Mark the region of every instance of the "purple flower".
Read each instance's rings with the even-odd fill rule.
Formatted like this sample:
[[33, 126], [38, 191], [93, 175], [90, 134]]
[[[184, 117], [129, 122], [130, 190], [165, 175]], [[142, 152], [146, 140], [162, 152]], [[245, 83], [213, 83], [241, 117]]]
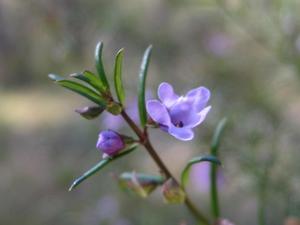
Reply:
[[155, 122], [159, 124], [160, 128], [176, 138], [180, 140], [187, 141], [193, 139], [194, 135], [192, 129], [203, 122], [207, 114], [210, 110], [211, 106], [205, 107], [210, 97], [210, 92], [207, 88], [203, 87], [199, 87], [190, 91], [184, 96], [179, 96], [175, 94], [173, 88], [170, 84], [164, 82], [159, 85], [158, 92], [158, 96], [161, 101], [155, 100], [148, 100], [146, 105], [147, 111], [150, 116]]
[[125, 144], [121, 136], [117, 133], [111, 130], [106, 130], [101, 132], [100, 132], [98, 140], [96, 145], [97, 149], [98, 149], [104, 153], [104, 156], [112, 156], [116, 154], [125, 147]]

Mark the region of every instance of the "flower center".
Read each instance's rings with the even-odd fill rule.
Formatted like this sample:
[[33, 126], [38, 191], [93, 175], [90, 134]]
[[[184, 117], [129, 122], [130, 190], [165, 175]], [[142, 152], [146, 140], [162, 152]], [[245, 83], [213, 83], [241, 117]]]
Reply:
[[174, 125], [179, 128], [182, 128], [184, 125], [182, 121], [180, 121], [174, 124]]

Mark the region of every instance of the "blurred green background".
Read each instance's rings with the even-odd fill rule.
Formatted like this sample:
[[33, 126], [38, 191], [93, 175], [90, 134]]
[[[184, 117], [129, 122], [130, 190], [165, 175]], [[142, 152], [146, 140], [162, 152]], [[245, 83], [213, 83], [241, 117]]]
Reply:
[[[104, 41], [104, 60], [108, 74], [112, 75], [114, 58], [118, 49], [125, 47], [124, 81], [129, 99], [135, 99], [139, 66], [144, 49], [151, 43], [154, 47], [148, 78], [148, 88], [154, 97], [159, 82], [166, 81], [172, 83], [178, 93], [183, 94], [190, 89], [202, 85], [206, 86], [212, 91], [212, 110], [203, 124], [196, 129], [196, 138], [191, 142], [181, 142], [158, 130], [150, 133], [157, 150], [174, 174], [178, 177], [185, 164], [191, 157], [208, 153], [213, 129], [222, 117], [227, 116], [230, 122], [223, 139], [220, 151], [224, 179], [220, 188], [220, 194], [222, 215], [241, 225], [252, 225], [264, 220], [266, 225], [280, 225], [289, 216], [300, 216], [300, 166], [299, 162], [300, 94], [300, 2], [296, 0], [254, 0], [250, 1], [232, 0], [126, 0], [97, 1], [93, 0], [0, 0], [0, 214], [0, 224], [45, 225], [59, 224], [70, 225], [84, 224], [95, 225], [146, 225], [194, 223], [188, 211], [182, 205], [164, 205], [159, 190], [145, 200], [124, 193], [118, 189], [114, 176], [126, 170], [158, 174], [157, 168], [142, 148], [138, 151], [110, 166], [83, 184], [73, 192], [66, 191], [72, 180], [97, 162], [102, 157], [95, 147], [99, 130], [110, 127], [106, 117], [87, 122], [75, 113], [73, 109], [91, 104], [84, 99], [53, 84], [46, 76], [51, 72], [66, 75], [86, 69], [94, 70], [93, 50], [98, 40]], [[208, 193], [202, 189], [196, 173], [188, 188], [194, 202], [205, 212], [210, 213]], [[265, 218], [259, 217], [258, 210], [265, 208]], [[124, 133], [129, 132], [126, 126], [121, 126], [118, 130]]]

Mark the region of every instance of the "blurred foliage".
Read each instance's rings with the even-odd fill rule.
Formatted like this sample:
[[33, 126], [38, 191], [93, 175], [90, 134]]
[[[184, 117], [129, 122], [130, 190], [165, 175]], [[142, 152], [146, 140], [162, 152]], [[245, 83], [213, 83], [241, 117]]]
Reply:
[[[126, 195], [118, 190], [115, 173], [137, 169], [142, 172], [154, 172], [157, 168], [144, 152], [140, 150], [94, 177], [70, 194], [67, 189], [73, 179], [98, 161], [101, 156], [95, 147], [98, 131], [107, 125], [102, 120], [87, 122], [71, 110], [87, 104], [84, 100], [55, 86], [47, 78], [47, 73], [69, 74], [87, 69], [95, 72], [93, 50], [99, 39], [105, 43], [104, 60], [111, 82], [113, 78], [113, 62], [117, 50], [124, 46], [123, 78], [127, 95], [136, 96], [139, 66], [144, 49], [151, 43], [153, 48], [147, 84], [154, 94], [158, 84], [163, 81], [169, 81], [181, 93], [200, 85], [208, 86], [212, 91], [212, 112], [197, 132], [197, 137], [192, 143], [182, 143], [157, 130], [151, 134], [159, 152], [177, 177], [190, 157], [209, 152], [209, 144], [213, 130], [220, 118], [227, 116], [230, 124], [220, 147], [220, 158], [224, 167], [225, 184], [220, 193], [222, 217], [231, 219], [235, 224], [252, 225], [262, 220], [268, 225], [280, 225], [289, 216], [300, 216], [299, 139], [300, 118], [300, 91], [299, 87], [300, 63], [300, 2], [296, 0], [254, 0], [250, 1], [234, 0], [164, 0], [113, 0], [109, 1], [79, 0], [29, 0], [25, 1], [1, 0], [0, 5], [0, 78], [0, 194], [1, 198], [0, 213], [0, 224], [66, 224], [107, 224], [122, 225], [141, 224], [145, 225], [176, 224], [183, 220], [192, 221], [188, 212], [182, 206], [168, 206], [161, 202], [161, 193], [157, 192], [146, 201]], [[194, 200], [204, 211], [209, 211], [208, 194], [203, 195], [192, 185], [188, 185]], [[264, 217], [259, 216], [261, 207], [264, 207]]]

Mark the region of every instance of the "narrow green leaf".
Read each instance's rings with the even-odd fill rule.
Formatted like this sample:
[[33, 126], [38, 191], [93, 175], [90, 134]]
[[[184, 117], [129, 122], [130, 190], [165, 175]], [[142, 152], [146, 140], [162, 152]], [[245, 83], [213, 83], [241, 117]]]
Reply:
[[190, 160], [185, 167], [181, 174], [181, 184], [183, 188], [185, 188], [187, 184], [189, 179], [189, 175], [192, 164], [193, 165], [197, 163], [204, 162], [210, 162], [219, 165], [221, 165], [221, 163], [215, 156], [209, 155], [207, 156], [199, 157], [195, 157]]
[[93, 167], [78, 178], [73, 182], [69, 189], [69, 191], [71, 191], [81, 183], [85, 180], [93, 175], [102, 169], [110, 163], [130, 153], [136, 149], [137, 147], [136, 143], [135, 145], [133, 145], [126, 150], [123, 151], [119, 154], [113, 157], [110, 157], [103, 159]]
[[121, 74], [122, 76], [122, 64], [124, 53], [124, 49], [120, 49], [122, 50], [119, 50], [116, 56], [115, 62], [114, 75], [114, 81], [116, 93], [119, 101], [122, 105], [124, 105], [125, 99], [125, 92], [123, 86], [122, 79]]
[[139, 79], [138, 99], [138, 106], [139, 110], [140, 122], [142, 127], [146, 127], [145, 126], [147, 122], [147, 114], [145, 104], [145, 89], [147, 73], [151, 55], [152, 49], [152, 45], [151, 45], [145, 50], [144, 54], [140, 68]]
[[227, 122], [227, 118], [223, 118], [218, 124], [214, 132], [211, 144], [211, 154], [215, 156], [217, 156], [217, 152], [220, 144], [220, 138], [223, 132]]
[[[218, 194], [217, 179], [217, 168], [215, 165], [211, 165], [210, 176], [210, 195], [212, 215], [213, 215], [215, 220], [220, 218], [220, 211]], [[227, 122], [227, 118], [223, 118], [218, 124], [214, 132], [211, 144], [211, 155], [218, 157], [218, 152], [220, 143], [220, 139], [225, 127]]]
[[101, 107], [105, 107], [106, 103], [105, 102], [100, 95], [93, 90], [83, 85], [73, 81], [69, 80], [67, 80], [57, 75], [52, 74], [48, 74], [49, 78], [54, 81], [61, 86], [66, 88], [83, 96], [87, 98], [97, 104], [101, 106]]
[[71, 74], [70, 76], [85, 82], [87, 83], [95, 89], [101, 93], [101, 94], [106, 92], [105, 89], [105, 87], [96, 75], [89, 71], [84, 71], [83, 73], [79, 73]]
[[109, 84], [106, 77], [104, 68], [102, 60], [102, 56], [103, 44], [104, 43], [100, 42], [96, 45], [95, 52], [95, 54], [96, 68], [100, 79], [102, 83], [106, 90], [110, 89], [109, 88]]

